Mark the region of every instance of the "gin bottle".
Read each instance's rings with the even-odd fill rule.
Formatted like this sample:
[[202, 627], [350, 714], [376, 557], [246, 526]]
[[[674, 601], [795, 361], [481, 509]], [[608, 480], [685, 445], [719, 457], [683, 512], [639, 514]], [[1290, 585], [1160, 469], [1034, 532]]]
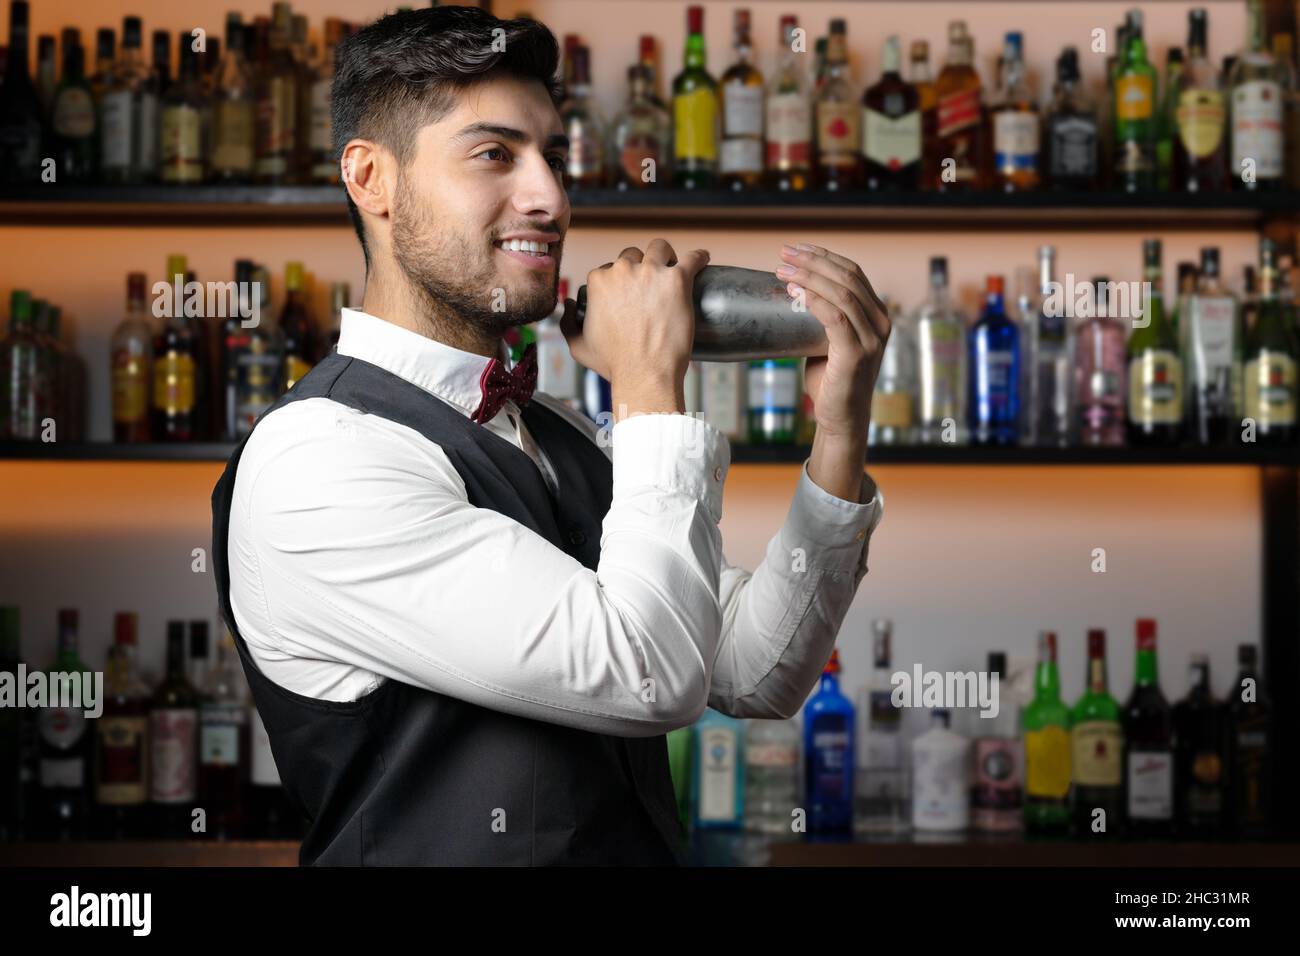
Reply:
[[909, 815], [906, 803], [906, 771], [902, 743], [901, 724], [902, 710], [893, 704], [890, 678], [892, 623], [884, 618], [872, 621], [874, 651], [872, 676], [868, 687], [863, 690], [859, 707], [860, 737], [854, 807], [854, 832], [875, 835], [897, 834], [906, 831], [909, 825]]
[[947, 258], [935, 257], [930, 260], [930, 294], [916, 314], [915, 325], [918, 388], [916, 441], [921, 444], [938, 444], [948, 440], [955, 444], [964, 444], [966, 439], [965, 414], [965, 320], [949, 299]]

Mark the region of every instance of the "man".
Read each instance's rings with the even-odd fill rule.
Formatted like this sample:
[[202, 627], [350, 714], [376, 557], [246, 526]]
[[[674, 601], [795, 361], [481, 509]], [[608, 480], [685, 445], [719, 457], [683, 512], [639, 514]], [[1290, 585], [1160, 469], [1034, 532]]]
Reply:
[[338, 348], [260, 418], [214, 490], [214, 550], [219, 592], [287, 791], [312, 822], [300, 854], [303, 864], [672, 864], [683, 856], [664, 735], [694, 722], [708, 705], [738, 717], [784, 718], [795, 714], [818, 679], [861, 577], [881, 504], [864, 468], [871, 391], [890, 326], [860, 270], [846, 259], [812, 247], [783, 253], [790, 280], [828, 330], [830, 356], [808, 364], [819, 430], [785, 523], [754, 574], [725, 564], [717, 525], [730, 450], [721, 432], [683, 413], [683, 381], [693, 337], [692, 281], [708, 254], [676, 252], [658, 239], [589, 274], [586, 321], [563, 323], [574, 358], [610, 379], [616, 412], [610, 453], [591, 422], [546, 395], [532, 395], [526, 363], [507, 371], [503, 333], [552, 312], [570, 210], [562, 184], [567, 146], [551, 90], [559, 53], [550, 31], [530, 20], [501, 21], [473, 8], [446, 7], [391, 14], [349, 38], [337, 51], [332, 111], [349, 206], [368, 266], [363, 308], [344, 312]]

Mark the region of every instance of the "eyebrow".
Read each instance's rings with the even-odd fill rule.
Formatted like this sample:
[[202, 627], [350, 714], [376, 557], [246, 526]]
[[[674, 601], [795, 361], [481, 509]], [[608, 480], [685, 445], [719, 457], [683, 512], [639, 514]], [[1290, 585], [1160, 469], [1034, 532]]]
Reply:
[[[530, 138], [526, 133], [517, 129], [484, 122], [478, 122], [465, 127], [452, 136], [452, 142], [460, 142], [485, 136], [492, 136], [514, 144], [523, 144], [529, 142]], [[570, 145], [570, 139], [562, 134], [554, 134], [546, 139], [543, 149], [561, 148], [568, 149]]]

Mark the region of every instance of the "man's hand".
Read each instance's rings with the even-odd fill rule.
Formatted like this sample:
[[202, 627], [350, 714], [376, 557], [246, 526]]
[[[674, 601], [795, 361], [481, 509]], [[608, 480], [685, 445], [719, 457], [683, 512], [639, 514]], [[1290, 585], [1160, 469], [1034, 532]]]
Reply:
[[870, 421], [871, 398], [891, 326], [888, 314], [859, 266], [846, 258], [814, 245], [802, 243], [795, 247], [784, 246], [781, 255], [786, 264], [777, 270], [777, 275], [788, 282], [788, 291], [795, 296], [803, 288], [807, 307], [827, 330], [829, 349], [826, 358], [808, 358], [806, 368], [806, 385], [814, 406], [818, 433], [841, 439], [865, 439]]

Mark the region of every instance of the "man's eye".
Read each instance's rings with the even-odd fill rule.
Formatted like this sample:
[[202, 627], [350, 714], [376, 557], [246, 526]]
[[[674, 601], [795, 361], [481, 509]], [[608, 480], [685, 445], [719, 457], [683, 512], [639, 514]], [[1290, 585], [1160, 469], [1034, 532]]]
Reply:
[[567, 165], [566, 157], [559, 155], [552, 155], [548, 157], [548, 163], [553, 170], [562, 173], [566, 171]]
[[493, 161], [504, 161], [508, 160], [508, 153], [502, 148], [498, 147], [494, 147], [486, 150], [479, 154], [479, 157], [486, 158]]

